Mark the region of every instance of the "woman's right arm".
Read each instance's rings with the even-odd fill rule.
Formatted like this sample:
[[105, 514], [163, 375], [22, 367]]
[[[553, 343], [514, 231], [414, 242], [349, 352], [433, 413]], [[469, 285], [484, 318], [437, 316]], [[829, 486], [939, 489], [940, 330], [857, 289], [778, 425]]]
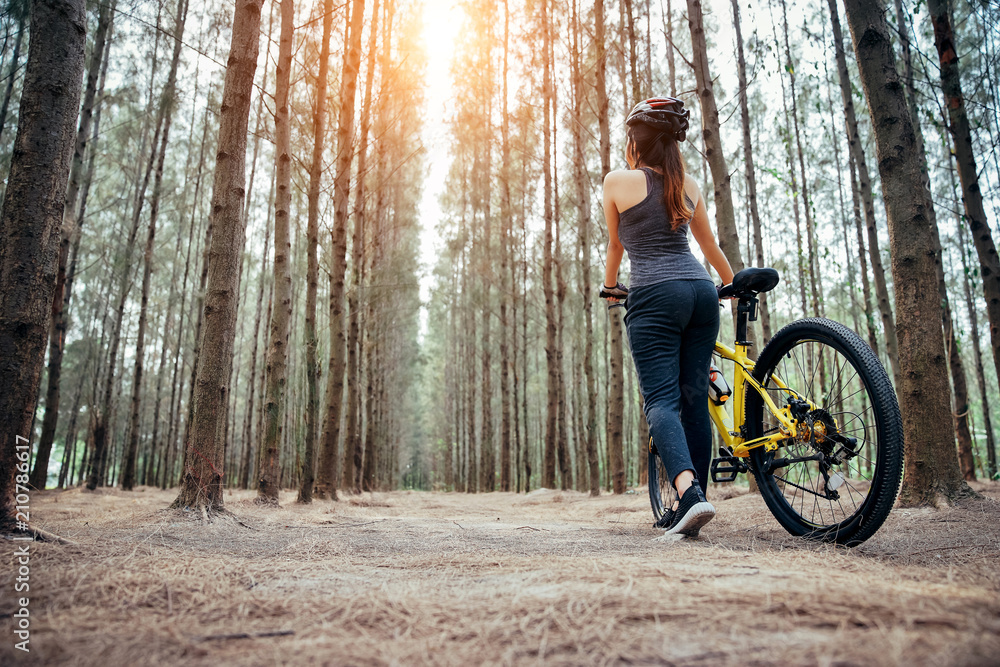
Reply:
[[[608, 287], [617, 285], [618, 279], [618, 273], [624, 250], [618, 235], [619, 213], [614, 200], [615, 185], [617, 181], [616, 172], [610, 172], [605, 176], [603, 191], [603, 205], [605, 218], [609, 236], [609, 241], [606, 256], [606, 270], [604, 280], [604, 286]], [[619, 300], [610, 298], [608, 300], [614, 302]]]

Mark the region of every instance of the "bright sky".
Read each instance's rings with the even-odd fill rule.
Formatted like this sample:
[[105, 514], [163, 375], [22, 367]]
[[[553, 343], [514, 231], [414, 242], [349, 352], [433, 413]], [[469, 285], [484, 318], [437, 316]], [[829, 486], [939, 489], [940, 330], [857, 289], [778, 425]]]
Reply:
[[[456, 40], [464, 15], [458, 0], [423, 0], [423, 39], [427, 56], [426, 83], [427, 99], [424, 132], [424, 144], [428, 152], [427, 175], [420, 205], [422, 274], [420, 278], [420, 297], [425, 302], [429, 299], [433, 282], [432, 271], [439, 253], [437, 227], [442, 215], [439, 198], [444, 189], [450, 163], [448, 126], [447, 121], [454, 106], [454, 93], [450, 68]], [[720, 106], [724, 116], [732, 112], [729, 96], [736, 89], [736, 66], [734, 50], [724, 45], [734, 44], [734, 36], [730, 0], [707, 0], [703, 6], [716, 45], [712, 66], [718, 77], [716, 88]], [[771, 38], [770, 15], [756, 7], [749, 11], [744, 8], [742, 17], [744, 40], [753, 34], [755, 27], [761, 30], [761, 38]], [[665, 47], [658, 8], [654, 8], [651, 34], [655, 58], [665, 59]], [[780, 96], [780, 88], [776, 80], [767, 82], [765, 74], [753, 83], [771, 89]], [[789, 13], [790, 23], [796, 25], [801, 23], [801, 12], [793, 6]], [[687, 23], [678, 14], [674, 23], [674, 30], [687, 30]], [[420, 338], [426, 331], [426, 311], [421, 311]], [[694, 115], [699, 113], [695, 100], [691, 99]], [[748, 67], [753, 67], [752, 57], [748, 54]], [[684, 67], [679, 59], [677, 67]], [[661, 91], [650, 91], [651, 96]]]
[[[449, 167], [448, 134], [447, 118], [454, 107], [454, 91], [451, 84], [450, 64], [455, 41], [464, 13], [457, 7], [457, 0], [424, 0], [424, 19], [423, 38], [428, 58], [426, 76], [427, 106], [424, 129], [424, 138], [428, 161], [428, 171], [420, 204], [421, 236], [421, 260], [424, 266], [420, 281], [420, 297], [423, 302], [428, 301], [433, 283], [432, 271], [438, 252], [438, 239], [436, 228], [442, 214], [439, 204], [439, 196], [443, 192]], [[420, 337], [426, 332], [427, 311], [421, 310]]]

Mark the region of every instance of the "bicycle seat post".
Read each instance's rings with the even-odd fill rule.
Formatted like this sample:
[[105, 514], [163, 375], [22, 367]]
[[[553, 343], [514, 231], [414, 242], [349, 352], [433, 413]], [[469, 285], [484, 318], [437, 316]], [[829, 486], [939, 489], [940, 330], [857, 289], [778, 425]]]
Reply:
[[750, 347], [753, 343], [747, 340], [747, 327], [749, 321], [756, 321], [757, 315], [758, 300], [755, 295], [751, 294], [739, 298], [737, 309], [736, 334], [736, 345]]

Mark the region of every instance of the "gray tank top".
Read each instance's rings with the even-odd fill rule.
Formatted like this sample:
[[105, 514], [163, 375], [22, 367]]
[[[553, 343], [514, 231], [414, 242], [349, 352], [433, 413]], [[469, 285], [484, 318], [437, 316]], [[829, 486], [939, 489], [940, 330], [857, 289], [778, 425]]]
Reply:
[[[630, 258], [630, 288], [655, 284], [668, 280], [712, 280], [704, 266], [700, 264], [691, 251], [687, 235], [689, 228], [688, 222], [679, 226], [676, 231], [671, 229], [663, 199], [663, 186], [662, 177], [650, 168], [641, 168], [646, 177], [647, 196], [639, 203], [620, 213], [618, 235]], [[694, 205], [685, 192], [686, 203], [693, 209]]]

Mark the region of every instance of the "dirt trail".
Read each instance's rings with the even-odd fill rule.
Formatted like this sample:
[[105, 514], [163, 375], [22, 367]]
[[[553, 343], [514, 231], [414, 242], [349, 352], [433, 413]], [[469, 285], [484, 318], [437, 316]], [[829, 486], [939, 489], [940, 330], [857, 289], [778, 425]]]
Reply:
[[657, 541], [644, 492], [592, 499], [583, 494], [540, 490], [526, 496], [509, 494], [376, 493], [303, 507], [288, 493], [277, 511], [256, 507], [249, 492], [227, 492], [226, 503], [239, 520], [223, 519], [204, 526], [200, 517], [164, 510], [176, 493], [151, 489], [33, 493], [32, 516], [38, 526], [75, 541], [75, 545], [33, 544], [31, 560], [31, 654], [14, 651], [11, 630], [13, 569], [0, 572], [3, 664], [148, 665], [290, 664], [373, 665], [441, 664], [906, 665], [1000, 665], [1000, 483], [977, 485], [987, 498], [942, 510], [896, 510], [877, 536], [855, 550], [807, 542], [787, 536], [756, 496], [714, 494], [719, 514], [698, 540]]

